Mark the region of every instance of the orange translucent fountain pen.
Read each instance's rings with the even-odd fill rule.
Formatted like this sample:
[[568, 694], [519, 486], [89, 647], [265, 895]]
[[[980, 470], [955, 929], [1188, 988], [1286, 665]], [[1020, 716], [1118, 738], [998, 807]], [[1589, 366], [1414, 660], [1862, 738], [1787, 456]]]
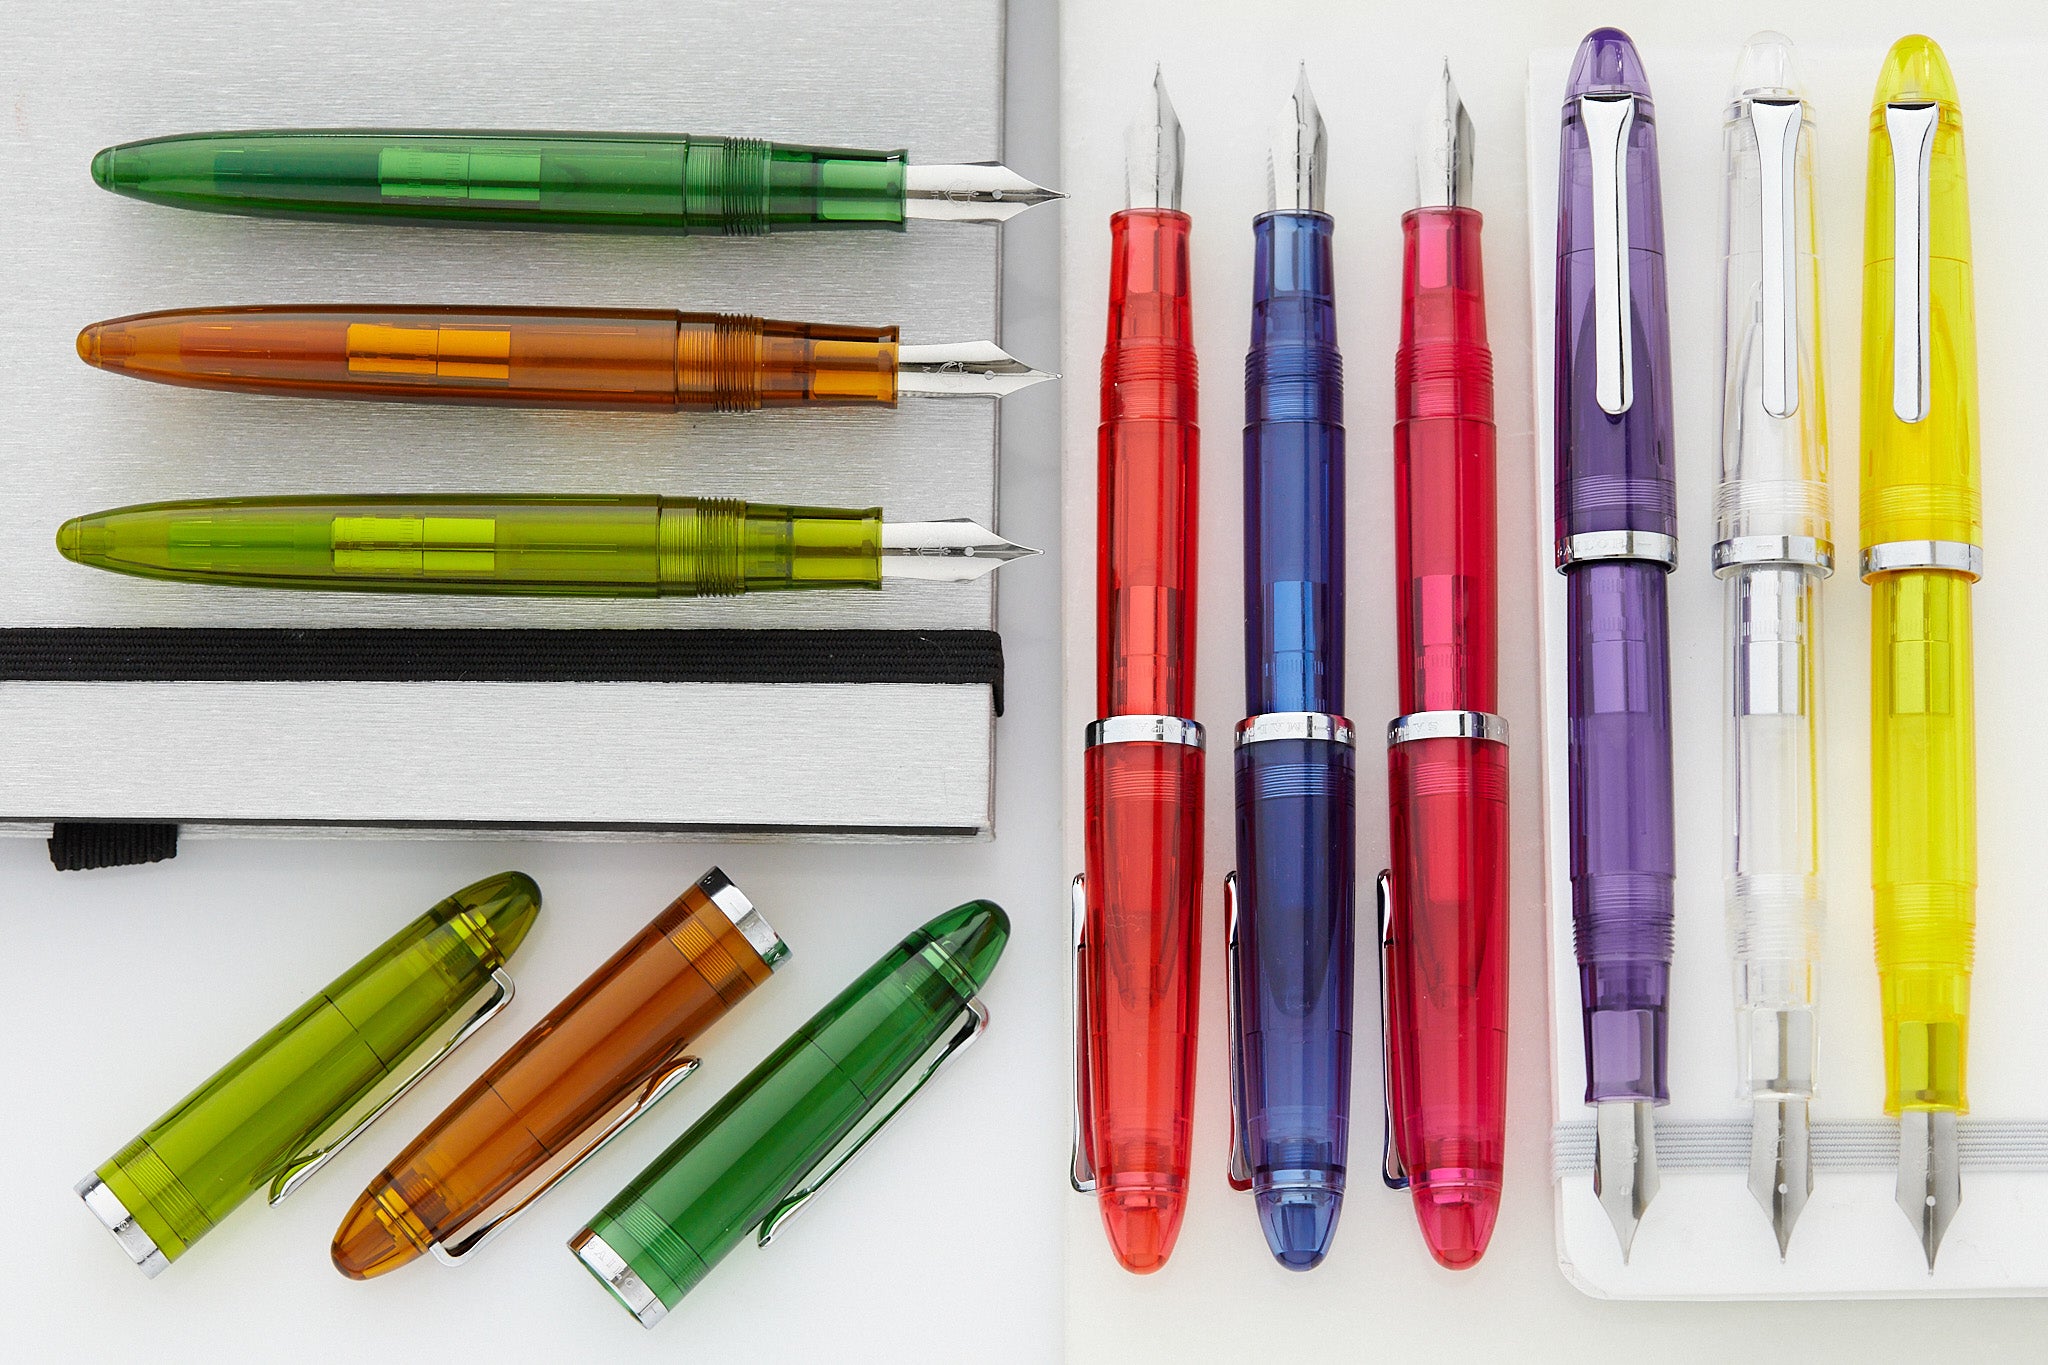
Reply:
[[314, 305], [165, 310], [94, 323], [79, 333], [79, 357], [109, 372], [189, 387], [303, 396], [554, 407], [746, 412], [766, 407], [821, 405], [894, 405], [900, 396], [1000, 396], [1052, 376], [1017, 361], [990, 341], [903, 346], [895, 328], [776, 321], [740, 315], [663, 310]]

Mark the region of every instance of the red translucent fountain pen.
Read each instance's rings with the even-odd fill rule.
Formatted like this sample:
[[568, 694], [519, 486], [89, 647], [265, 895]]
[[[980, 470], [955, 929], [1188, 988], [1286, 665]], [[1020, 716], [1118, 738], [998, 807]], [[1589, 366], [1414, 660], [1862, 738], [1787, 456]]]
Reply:
[[1198, 985], [1203, 813], [1203, 732], [1192, 716], [1196, 566], [1197, 392], [1189, 293], [1189, 218], [1180, 211], [1182, 132], [1156, 73], [1149, 108], [1130, 130], [1127, 209], [1113, 215], [1107, 347], [1103, 363], [1099, 440], [1098, 719], [1088, 727], [1085, 763], [1086, 863], [1073, 888], [1076, 1045], [1074, 1187], [1096, 1195], [1113, 1252], [1125, 1269], [1146, 1274], [1166, 1263], [1182, 1221], [1189, 1168]]
[[1455, 1270], [1476, 1263], [1488, 1244], [1500, 1200], [1505, 1114], [1508, 812], [1506, 726], [1498, 714], [1494, 419], [1481, 264], [1481, 216], [1470, 207], [1473, 129], [1445, 68], [1425, 119], [1419, 162], [1419, 207], [1404, 217], [1403, 312], [1397, 366], [1395, 481], [1402, 711], [1388, 733], [1392, 871], [1381, 883], [1391, 1127], [1425, 1241], [1438, 1262]]

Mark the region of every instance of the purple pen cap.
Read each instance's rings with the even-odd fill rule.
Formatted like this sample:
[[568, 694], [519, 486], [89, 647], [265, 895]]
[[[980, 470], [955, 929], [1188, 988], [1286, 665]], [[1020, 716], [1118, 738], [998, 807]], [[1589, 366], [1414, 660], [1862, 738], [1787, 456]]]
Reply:
[[1567, 101], [1585, 94], [1616, 91], [1632, 93], [1647, 99], [1650, 93], [1646, 73], [1632, 40], [1620, 29], [1610, 27], [1593, 30], [1583, 39], [1576, 55], [1566, 87]]

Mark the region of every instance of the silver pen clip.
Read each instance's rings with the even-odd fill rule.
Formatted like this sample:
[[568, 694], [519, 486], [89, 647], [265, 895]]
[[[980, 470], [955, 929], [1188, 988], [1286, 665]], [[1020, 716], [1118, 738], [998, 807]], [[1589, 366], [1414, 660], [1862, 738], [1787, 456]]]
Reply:
[[590, 1125], [582, 1145], [564, 1149], [432, 1247], [432, 1255], [443, 1264], [458, 1265], [486, 1245], [520, 1213], [599, 1152], [633, 1123], [700, 1068], [700, 1058], [681, 1054], [679, 1045], [639, 1089], [626, 1097]]
[[1799, 400], [1798, 292], [1799, 258], [1796, 210], [1797, 155], [1805, 105], [1796, 98], [1756, 98], [1749, 100], [1749, 119], [1759, 152], [1762, 265], [1761, 287], [1762, 407], [1773, 418], [1785, 419], [1796, 412]]
[[1630, 270], [1630, 230], [1626, 167], [1629, 134], [1635, 117], [1634, 95], [1590, 94], [1579, 97], [1580, 116], [1588, 138], [1592, 198], [1597, 402], [1604, 413], [1617, 416], [1631, 409], [1634, 397], [1633, 316]]
[[990, 1020], [987, 1008], [977, 996], [967, 1000], [961, 1027], [926, 1051], [931, 1060], [913, 1071], [876, 1105], [880, 1115], [864, 1127], [850, 1133], [818, 1163], [824, 1173], [788, 1195], [771, 1210], [758, 1227], [757, 1244], [766, 1248], [867, 1146], [926, 1086], [984, 1033]]
[[1376, 911], [1381, 1011], [1383, 1097], [1383, 1183], [1390, 1189], [1407, 1189], [1409, 1181], [1399, 1153], [1394, 1128], [1394, 1078], [1392, 1060], [1392, 1022], [1387, 991], [1388, 965], [1393, 945], [1391, 884], [1390, 871], [1382, 870], [1376, 880]]
[[1223, 885], [1226, 965], [1226, 998], [1230, 1137], [1227, 1179], [1232, 1188], [1239, 1191], [1250, 1190], [1252, 1183], [1252, 1171], [1248, 1158], [1249, 1139], [1245, 1112], [1241, 985], [1239, 973], [1239, 905], [1236, 884], [1237, 875], [1234, 871], [1226, 875]]
[[451, 1053], [506, 1007], [514, 995], [514, 982], [502, 967], [495, 967], [476, 994], [489, 993], [472, 1013], [462, 1017], [459, 1012], [441, 1026], [448, 1033], [437, 1045], [428, 1040], [426, 1055], [418, 1067], [401, 1079], [389, 1078], [375, 1086], [295, 1155], [272, 1181], [266, 1202], [274, 1206], [301, 1187], [393, 1105], [449, 1057]]
[[1893, 412], [1902, 422], [1915, 423], [1926, 418], [1930, 406], [1931, 318], [1929, 177], [1934, 136], [1939, 120], [1939, 104], [1928, 102], [1887, 103], [1885, 117], [1893, 163]]
[[1076, 874], [1070, 886], [1071, 929], [1070, 995], [1074, 1024], [1074, 1088], [1072, 1122], [1073, 1140], [1069, 1182], [1076, 1193], [1091, 1194], [1097, 1189], [1097, 1173], [1089, 1152], [1088, 1136], [1092, 1130], [1092, 1116], [1089, 1109], [1090, 1077], [1088, 1061], [1089, 1022], [1087, 1017], [1083, 965], [1086, 937], [1087, 907], [1085, 893], [1085, 874]]

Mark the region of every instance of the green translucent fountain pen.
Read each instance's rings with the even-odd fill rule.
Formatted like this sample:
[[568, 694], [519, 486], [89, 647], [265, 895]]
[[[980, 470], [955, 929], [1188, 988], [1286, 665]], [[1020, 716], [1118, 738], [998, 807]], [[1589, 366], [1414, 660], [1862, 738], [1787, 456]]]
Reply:
[[238, 586], [336, 591], [616, 597], [715, 596], [764, 591], [880, 587], [886, 578], [971, 581], [1014, 559], [1034, 554], [969, 520], [887, 523], [879, 508], [839, 509], [762, 504], [723, 499], [569, 495], [391, 495], [252, 498], [143, 504], [71, 519], [56, 532], [57, 549], [77, 563], [145, 577]]
[[386, 130], [276, 130], [187, 134], [127, 143], [100, 151], [91, 162], [95, 182], [116, 193], [176, 207], [261, 216], [432, 221], [469, 225], [743, 235], [795, 229], [900, 228], [911, 218], [997, 223], [1059, 195], [998, 164], [911, 165], [903, 151], [868, 151], [677, 135]]

